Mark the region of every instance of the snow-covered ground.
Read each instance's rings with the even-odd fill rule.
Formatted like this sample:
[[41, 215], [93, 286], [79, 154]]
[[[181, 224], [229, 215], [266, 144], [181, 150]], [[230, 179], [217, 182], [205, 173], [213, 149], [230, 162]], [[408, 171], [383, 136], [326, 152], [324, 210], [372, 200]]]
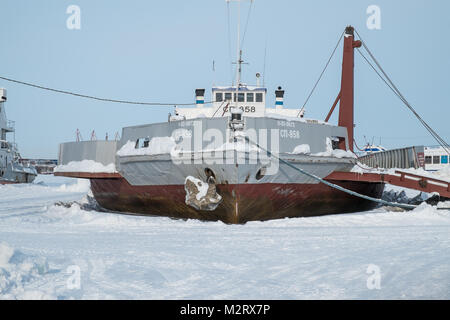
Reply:
[[[135, 217], [95, 211], [87, 202], [89, 182], [52, 176], [38, 176], [34, 184], [0, 186], [0, 299], [227, 299], [450, 299], [450, 211], [439, 209], [425, 204], [410, 212], [393, 212], [382, 208], [363, 213], [249, 223], [245, 225], [228, 225], [218, 222], [183, 221], [157, 217]], [[70, 201], [78, 201], [70, 206]]]

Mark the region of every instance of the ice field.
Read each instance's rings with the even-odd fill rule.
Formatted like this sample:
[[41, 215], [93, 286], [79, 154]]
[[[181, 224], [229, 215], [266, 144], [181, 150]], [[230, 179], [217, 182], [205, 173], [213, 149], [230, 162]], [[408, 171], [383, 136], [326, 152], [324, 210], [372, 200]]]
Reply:
[[[129, 216], [97, 211], [88, 201], [89, 181], [40, 175], [32, 185], [0, 185], [0, 299], [450, 299], [450, 211], [424, 204], [410, 212], [390, 211], [384, 208], [362, 213], [248, 223], [244, 225], [226, 225], [220, 222], [183, 221], [166, 218]], [[418, 193], [408, 192], [411, 197]]]

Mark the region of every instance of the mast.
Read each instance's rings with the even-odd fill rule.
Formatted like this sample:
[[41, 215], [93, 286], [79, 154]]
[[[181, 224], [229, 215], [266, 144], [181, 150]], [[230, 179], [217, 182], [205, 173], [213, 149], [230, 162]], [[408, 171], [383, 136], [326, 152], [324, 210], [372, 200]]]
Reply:
[[237, 51], [236, 56], [237, 62], [236, 89], [236, 108], [238, 100], [237, 97], [240, 84], [241, 72], [241, 62], [240, 54], [241, 56], [240, 43], [240, 16], [241, 0], [236, 0], [238, 3], [238, 12], [237, 31], [237, 46], [236, 44]]
[[235, 95], [236, 95], [235, 107], [237, 108], [238, 104], [238, 96], [241, 78], [243, 60], [242, 59], [242, 51], [240, 45], [240, 31], [241, 9], [241, 1], [244, 1], [242, 0], [226, 0], [226, 2], [238, 2], [238, 7], [237, 28], [237, 34], [236, 55], [236, 61], [235, 63], [237, 68], [236, 69], [236, 91]]
[[[340, 98], [339, 117], [338, 125], [347, 128], [348, 136], [348, 145], [350, 150], [353, 151], [354, 137], [354, 48], [358, 48], [362, 45], [361, 41], [354, 41], [354, 28], [351, 26], [347, 26], [345, 30], [342, 71]], [[344, 139], [339, 141], [339, 148], [345, 150], [346, 148]]]

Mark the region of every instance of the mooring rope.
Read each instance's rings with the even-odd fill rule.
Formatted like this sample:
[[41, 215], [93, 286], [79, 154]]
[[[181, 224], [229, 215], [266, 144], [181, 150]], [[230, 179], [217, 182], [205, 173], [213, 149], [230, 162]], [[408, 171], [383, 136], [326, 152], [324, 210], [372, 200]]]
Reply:
[[[39, 85], [27, 82], [17, 80], [1, 76], [0, 75], [0, 79], [11, 82], [40, 89], [68, 95], [100, 101], [116, 103], [127, 104], [139, 105], [156, 106], [192, 106], [197, 104], [195, 103], [170, 103], [148, 102], [141, 102], [133, 101], [121, 100], [106, 98], [102, 98], [73, 92], [46, 87]], [[204, 104], [211, 104], [214, 102], [204, 102]]]
[[295, 166], [273, 154], [269, 151], [263, 148], [256, 143], [252, 141], [247, 137], [245, 139], [248, 143], [252, 144], [268, 154], [269, 156], [274, 158], [285, 164], [291, 168], [313, 179], [330, 187], [354, 196], [367, 200], [379, 203], [385, 205], [389, 206], [402, 208], [411, 210], [417, 207], [416, 205], [396, 203], [397, 202], [391, 202], [380, 199], [375, 198], [358, 193], [329, 182], [323, 179], [300, 168]]
[[382, 76], [358, 48], [358, 51], [360, 54], [369, 65], [383, 81], [415, 116], [432, 136], [446, 152], [450, 155], [450, 145], [422, 118], [406, 99], [384, 70], [380, 64], [370, 50], [356, 29], [355, 31], [359, 38], [364, 48], [369, 55], [372, 60], [376, 65], [382, 74]]
[[321, 80], [331, 61], [337, 49], [338, 48], [342, 38], [343, 38], [345, 32], [342, 32], [337, 43], [330, 56], [318, 79], [315, 83], [312, 89], [306, 99], [302, 107], [297, 115], [297, 117], [299, 117], [304, 109], [309, 100], [314, 92], [317, 86]]

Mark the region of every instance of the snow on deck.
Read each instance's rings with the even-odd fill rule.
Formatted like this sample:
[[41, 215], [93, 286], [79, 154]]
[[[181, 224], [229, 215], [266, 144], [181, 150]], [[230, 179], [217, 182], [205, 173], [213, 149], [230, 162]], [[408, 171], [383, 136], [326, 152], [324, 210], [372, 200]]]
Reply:
[[428, 178], [436, 179], [445, 181], [450, 182], [450, 166], [444, 169], [436, 171], [427, 171], [422, 168], [417, 169], [413, 168], [403, 169], [405, 168], [395, 169], [397, 168], [386, 169], [378, 168], [380, 169], [372, 168], [364, 164], [358, 162], [352, 169], [351, 172], [360, 173], [360, 174], [367, 173], [378, 173], [382, 174], [399, 175], [395, 172], [399, 171]]
[[114, 162], [108, 165], [104, 165], [95, 161], [91, 160], [84, 160], [80, 161], [74, 161], [70, 162], [66, 165], [59, 165], [55, 167], [54, 172], [77, 172], [98, 173], [115, 173], [117, 172]]
[[[49, 176], [38, 176], [34, 184], [0, 186], [0, 294], [0, 299], [115, 299], [374, 299], [450, 299], [450, 212], [427, 205], [423, 205], [411, 212], [392, 212], [382, 208], [362, 213], [248, 223], [244, 225], [226, 225], [220, 222], [185, 221], [159, 217], [139, 217], [100, 212], [87, 205], [89, 181]], [[378, 267], [380, 272], [380, 288], [373, 287], [373, 273]], [[54, 205], [61, 200], [65, 205]], [[69, 206], [70, 201], [78, 202]]]
[[117, 155], [122, 156], [152, 155], [170, 154], [176, 147], [176, 143], [174, 138], [165, 136], [167, 137], [154, 137], [148, 142], [148, 146], [141, 148], [136, 148], [136, 141], [129, 141], [124, 145], [117, 151]]
[[312, 155], [312, 156], [325, 157], [348, 158], [357, 158], [357, 157], [353, 152], [339, 149], [333, 149], [332, 142], [330, 138], [326, 136], [325, 146], [326, 144], [326, 151], [313, 154]]

